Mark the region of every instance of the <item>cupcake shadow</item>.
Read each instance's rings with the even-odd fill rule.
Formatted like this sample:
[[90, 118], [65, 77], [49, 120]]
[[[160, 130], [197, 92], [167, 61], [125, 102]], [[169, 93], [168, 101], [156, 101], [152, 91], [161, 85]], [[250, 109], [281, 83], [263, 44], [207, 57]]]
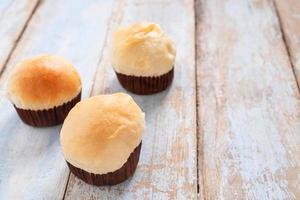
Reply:
[[119, 81], [115, 78], [110, 83], [104, 90], [103, 93], [107, 93], [124, 92], [128, 94], [133, 97], [136, 102], [140, 105], [143, 111], [147, 113], [147, 115], [152, 113], [156, 111], [158, 109], [157, 108], [161, 107], [165, 100], [168, 96], [171, 91], [173, 86], [172, 85], [174, 84], [169, 85], [166, 89], [160, 92], [154, 94], [148, 95], [141, 95], [133, 93], [123, 88]]

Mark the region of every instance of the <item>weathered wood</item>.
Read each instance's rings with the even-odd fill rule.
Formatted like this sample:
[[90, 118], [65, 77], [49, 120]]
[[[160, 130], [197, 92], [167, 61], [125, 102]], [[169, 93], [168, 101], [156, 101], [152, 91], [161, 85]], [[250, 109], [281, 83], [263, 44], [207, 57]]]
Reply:
[[[159, 23], [165, 32], [173, 38], [176, 44], [178, 52], [175, 67], [175, 78], [171, 88], [164, 92], [155, 95], [145, 96], [132, 95], [145, 112], [147, 127], [143, 137], [143, 143], [140, 160], [137, 170], [133, 178], [116, 186], [110, 187], [95, 187], [87, 184], [71, 175], [66, 194], [66, 199], [197, 199], [197, 166], [196, 127], [195, 88], [194, 35], [194, 9], [192, 0], [188, 0], [184, 1], [180, 0], [158, 1], [146, 0], [132, 0], [130, 1], [120, 1], [115, 7], [110, 29], [109, 36], [113, 29], [120, 24], [126, 24], [138, 21], [149, 21]], [[109, 53], [110, 41], [108, 40], [106, 44], [97, 74], [95, 84], [91, 95], [124, 91], [118, 82], [111, 66]]]
[[[73, 0], [53, 1], [49, 0], [42, 3], [30, 22], [12, 56], [0, 80], [1, 91], [4, 92], [4, 84], [15, 63], [27, 57], [42, 53], [51, 53], [63, 56], [70, 60], [76, 66], [82, 78], [83, 88], [83, 97], [87, 97], [90, 93], [96, 70], [98, 66], [99, 58], [106, 35], [107, 23], [109, 20], [113, 4], [113, 1], [107, 1], [96, 2], [92, 0], [78, 1], [75, 4]], [[0, 116], [0, 185], [0, 199], [62, 199], [68, 179], [69, 171], [60, 151], [59, 142], [59, 136], [60, 126], [48, 128], [32, 128], [22, 123], [15, 112], [13, 107], [4, 96], [1, 96], [0, 105], [1, 109]]]
[[31, 16], [35, 10], [38, 4], [38, 0], [25, 0], [21, 1], [11, 0], [1, 0], [0, 5], [0, 36], [1, 40], [0, 45], [0, 73], [4, 67], [5, 63], [14, 47], [18, 39], [22, 33], [28, 22]]
[[[199, 173], [203, 175], [204, 193], [206, 199], [300, 199], [300, 121], [300, 97], [289, 59], [283, 42], [275, 9], [273, 3], [268, 0], [247, 0], [243, 1], [237, 0], [220, 1], [216, 0], [200, 0], [197, 9], [197, 62], [199, 111], [198, 122], [200, 126], [199, 145], [202, 149], [199, 158], [200, 167]], [[287, 4], [286, 0], [281, 3]]]
[[300, 85], [300, 1], [298, 0], [275, 0], [275, 4], [277, 9], [283, 32], [287, 47], [290, 54], [290, 58], [291, 60], [297, 77], [298, 85]]

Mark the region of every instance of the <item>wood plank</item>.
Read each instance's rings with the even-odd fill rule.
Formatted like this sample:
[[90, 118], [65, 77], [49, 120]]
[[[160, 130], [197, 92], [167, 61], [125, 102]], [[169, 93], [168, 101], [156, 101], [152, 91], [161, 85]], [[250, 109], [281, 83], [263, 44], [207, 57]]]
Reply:
[[297, 77], [298, 85], [300, 85], [300, 31], [300, 1], [298, 0], [288, 0], [284, 1], [280, 0], [275, 0], [275, 5], [276, 5], [284, 35], [285, 40], [290, 54], [290, 58], [295, 71], [296, 77]]
[[27, 24], [31, 16], [37, 7], [39, 0], [25, 0], [21, 1], [11, 0], [1, 0], [0, 5], [0, 36], [1, 40], [0, 45], [0, 74], [3, 69], [6, 62], [11, 52], [15, 46], [19, 38]]
[[[192, 0], [188, 0], [184, 1], [180, 0], [157, 1], [147, 0], [132, 0], [127, 2], [120, 1], [113, 14], [114, 22], [111, 26], [111, 31], [120, 24], [127, 24], [138, 21], [149, 21], [159, 23], [164, 31], [174, 39], [178, 50], [175, 67], [175, 78], [171, 88], [164, 92], [155, 95], [145, 96], [132, 95], [145, 112], [147, 128], [143, 136], [143, 143], [140, 160], [137, 170], [133, 178], [116, 186], [108, 187], [96, 187], [88, 185], [71, 175], [66, 194], [66, 199], [197, 199], [197, 161], [196, 134], [195, 81], [194, 42], [194, 5]], [[110, 41], [108, 40], [105, 47], [96, 80], [92, 95], [122, 91], [125, 92], [121, 87], [116, 78], [110, 63], [109, 48]]]
[[203, 147], [199, 154], [200, 172], [203, 177], [205, 199], [300, 199], [300, 175], [300, 97], [289, 59], [282, 38], [274, 6], [272, 1], [266, 0], [228, 0], [224, 1], [212, 0], [199, 0], [197, 7], [197, 77], [199, 106], [198, 115], [200, 130], [199, 147]]
[[[2, 91], [4, 91], [4, 84], [15, 63], [27, 57], [43, 53], [51, 53], [63, 56], [75, 64], [82, 78], [83, 86], [83, 98], [87, 97], [90, 93], [95, 73], [98, 66], [99, 59], [106, 36], [107, 24], [110, 18], [111, 12], [113, 5], [113, 1], [104, 1], [96, 2], [92, 0], [81, 1], [76, 3], [72, 0], [54, 1], [49, 0], [42, 3], [30, 22], [23, 36], [13, 54], [0, 80], [0, 86]], [[1, 111], [0, 114], [0, 183], [0, 199], [62, 199], [68, 179], [69, 171], [60, 151], [59, 140], [59, 133], [61, 126], [46, 128], [32, 128], [22, 123], [8, 100], [2, 95], [0, 102]]]

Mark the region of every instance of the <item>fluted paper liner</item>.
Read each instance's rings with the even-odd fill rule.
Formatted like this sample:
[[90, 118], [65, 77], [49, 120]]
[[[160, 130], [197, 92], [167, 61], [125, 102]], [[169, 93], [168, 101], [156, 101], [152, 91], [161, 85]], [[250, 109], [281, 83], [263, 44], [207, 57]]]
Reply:
[[37, 127], [41, 127], [52, 126], [57, 125], [62, 123], [68, 114], [71, 109], [80, 101], [81, 97], [81, 91], [75, 98], [68, 102], [63, 104], [63, 105], [55, 107], [50, 109], [40, 110], [35, 110], [23, 109], [19, 108], [14, 105], [15, 108], [19, 116], [23, 122], [29, 125]]
[[120, 183], [126, 180], [131, 176], [133, 175], [136, 169], [139, 159], [142, 142], [134, 149], [134, 150], [130, 155], [128, 159], [121, 168], [113, 172], [108, 173], [104, 174], [98, 174], [90, 173], [82, 169], [78, 168], [74, 166], [68, 162], [67, 163], [71, 172], [76, 176], [82, 180], [89, 184], [98, 186], [111, 185], [115, 185]]
[[147, 77], [137, 76], [126, 75], [119, 73], [116, 72], [117, 77], [122, 86], [127, 90], [136, 94], [145, 95], [147, 95], [157, 93], [162, 91], [166, 89], [172, 82], [174, 75], [174, 68], [168, 72], [160, 76]]

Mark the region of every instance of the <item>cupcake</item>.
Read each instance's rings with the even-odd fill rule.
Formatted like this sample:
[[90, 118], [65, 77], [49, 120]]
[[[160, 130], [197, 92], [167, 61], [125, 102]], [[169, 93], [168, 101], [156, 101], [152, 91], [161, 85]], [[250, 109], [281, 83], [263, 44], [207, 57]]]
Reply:
[[95, 96], [80, 102], [70, 111], [64, 122], [60, 135], [60, 141], [63, 154], [72, 173], [87, 183], [98, 186], [107, 185], [114, 185], [123, 182], [135, 172], [139, 158], [142, 143], [141, 138], [145, 125], [145, 117], [143, 112], [129, 95], [122, 93]]
[[41, 55], [20, 62], [15, 68], [9, 80], [7, 89], [8, 97], [14, 106], [18, 114], [24, 123], [32, 126], [41, 127], [56, 125], [62, 123], [70, 110], [76, 103], [80, 101], [81, 95], [81, 81], [78, 73], [72, 64], [62, 58], [51, 55]]
[[174, 74], [174, 62], [176, 54], [176, 51], [172, 40], [165, 35], [157, 24], [151, 23], [139, 23], [126, 27], [120, 28], [113, 34], [112, 41], [112, 64], [118, 79], [122, 86], [129, 91], [138, 94], [143, 94], [143, 95], [156, 93], [164, 90], [171, 84]]

